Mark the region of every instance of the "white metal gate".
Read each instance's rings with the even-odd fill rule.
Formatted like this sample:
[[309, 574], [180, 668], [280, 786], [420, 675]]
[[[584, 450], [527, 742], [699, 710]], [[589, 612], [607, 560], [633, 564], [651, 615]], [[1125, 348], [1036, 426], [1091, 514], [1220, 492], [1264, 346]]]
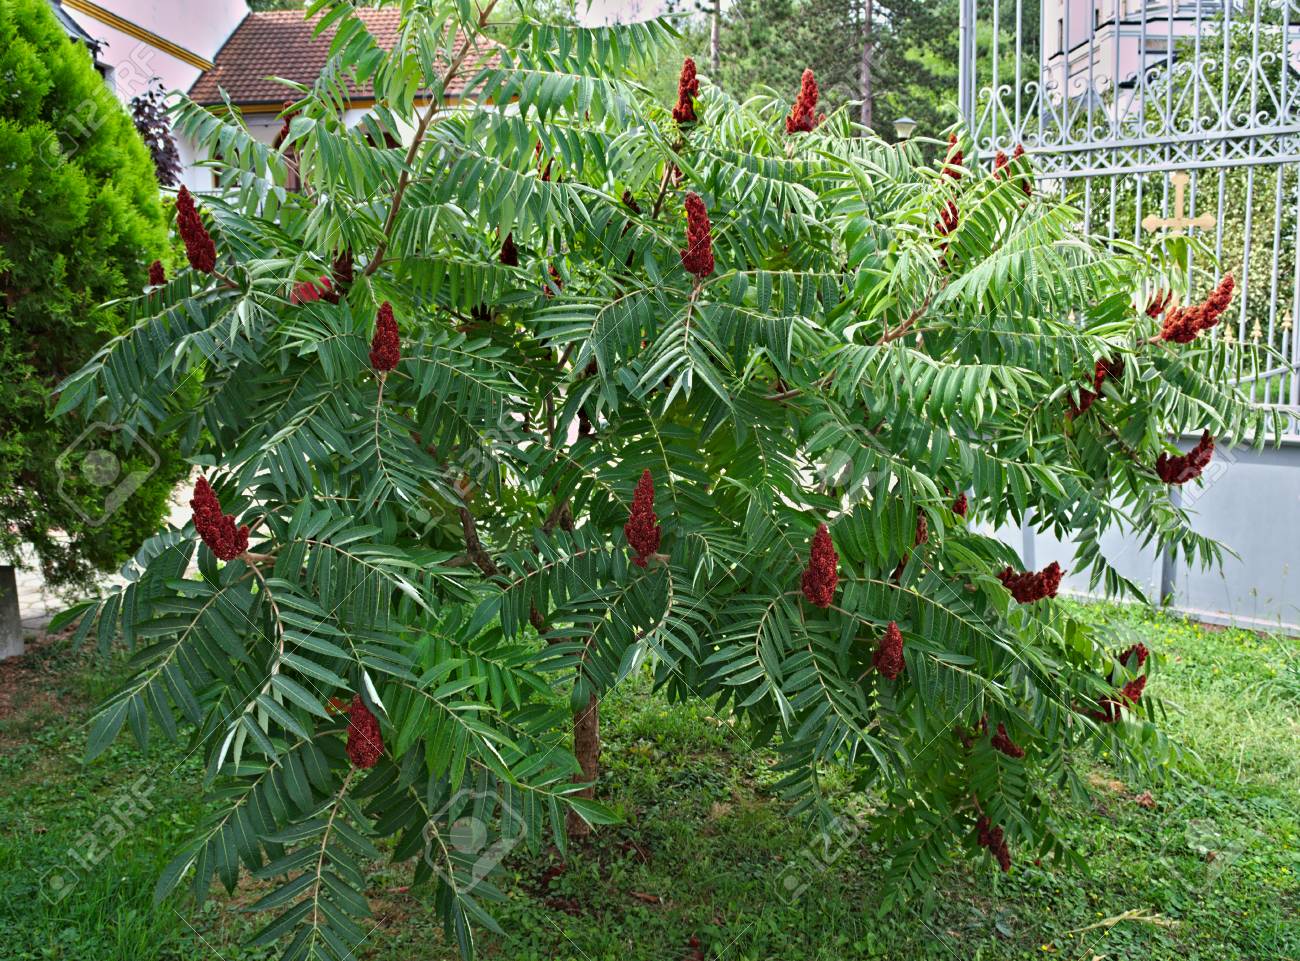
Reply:
[[1043, 186], [1074, 198], [1092, 235], [1142, 242], [1186, 231], [1205, 248], [1200, 285], [1214, 283], [1220, 273], [1232, 271], [1237, 281], [1236, 324], [1222, 324], [1215, 334], [1273, 348], [1248, 354], [1259, 361], [1242, 374], [1256, 403], [1287, 409], [1287, 434], [1300, 437], [1300, 349], [1294, 333], [1300, 298], [1300, 2], [1274, 0], [961, 0], [960, 105], [981, 162], [991, 165], [997, 152], [1021, 145], [1033, 155], [1037, 177]]
[[[1129, 577], [1197, 618], [1300, 631], [1300, 424], [1300, 351], [1293, 326], [1300, 317], [1300, 0], [960, 0], [960, 108], [976, 147], [972, 163], [992, 164], [999, 150], [1010, 152], [1019, 144], [1033, 155], [1036, 187], [1068, 196], [1081, 209], [1084, 229], [1105, 242], [1171, 243], [1178, 234], [1190, 239], [1196, 300], [1227, 271], [1237, 280], [1235, 323], [1222, 323], [1211, 333], [1259, 346], [1238, 354], [1253, 359], [1238, 372], [1255, 402], [1282, 410], [1288, 442], [1279, 449], [1219, 451], [1219, 476], [1195, 492], [1196, 528], [1237, 552], [1220, 571], [1185, 569], [1119, 529], [1102, 534], [1103, 552]], [[1052, 558], [1068, 566], [1073, 546], [1028, 527], [1004, 533], [1034, 567]], [[1087, 580], [1068, 574], [1067, 588], [1087, 593]]]

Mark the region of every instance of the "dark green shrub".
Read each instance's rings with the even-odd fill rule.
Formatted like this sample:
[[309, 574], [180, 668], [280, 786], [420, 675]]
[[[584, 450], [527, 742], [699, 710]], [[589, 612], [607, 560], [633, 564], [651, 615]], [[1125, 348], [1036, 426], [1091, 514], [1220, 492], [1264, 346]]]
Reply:
[[130, 443], [131, 434], [90, 415], [51, 419], [51, 390], [120, 328], [121, 312], [103, 303], [138, 291], [145, 285], [147, 264], [167, 248], [167, 230], [150, 156], [123, 109], [96, 71], [85, 48], [67, 38], [44, 0], [0, 0], [0, 73], [6, 85], [0, 115], [0, 561], [13, 559], [20, 543], [34, 544], [47, 578], [58, 583], [85, 582], [95, 571], [119, 564], [158, 523], [181, 466], [168, 445], [151, 438], [148, 447]]

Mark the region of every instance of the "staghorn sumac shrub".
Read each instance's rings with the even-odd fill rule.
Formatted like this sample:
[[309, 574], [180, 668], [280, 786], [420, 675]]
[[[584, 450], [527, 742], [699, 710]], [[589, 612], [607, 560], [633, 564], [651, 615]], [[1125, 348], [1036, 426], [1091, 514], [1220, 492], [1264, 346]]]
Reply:
[[[456, 847], [453, 824], [472, 816], [488, 842], [561, 843], [612, 817], [600, 803], [599, 699], [641, 664], [667, 698], [704, 698], [759, 740], [780, 739], [783, 793], [797, 815], [828, 816], [822, 769], [850, 764], [853, 783], [871, 792], [890, 899], [926, 892], [939, 865], [960, 851], [1009, 871], [1026, 851], [1067, 853], [1052, 824], [1053, 787], [1084, 785], [1078, 766], [1097, 753], [1134, 767], [1163, 765], [1173, 753], [1154, 726], [1160, 681], [1125, 693], [1106, 645], [1054, 598], [1064, 566], [1130, 590], [1100, 550], [1101, 533], [1117, 524], [1199, 561], [1219, 552], [1191, 529], [1154, 467], [1172, 429], [1233, 438], [1264, 423], [1222, 377], [1226, 346], [1208, 336], [1184, 345], [1160, 339], [1146, 301], [1184, 276], [1186, 263], [1091, 245], [1074, 209], [1023, 189], [1031, 159], [1011, 160], [1014, 178], [964, 164], [960, 179], [924, 165], [918, 146], [862, 138], [843, 112], [812, 123], [812, 82], [803, 85], [797, 137], [786, 126], [795, 93], [740, 104], [701, 80], [696, 123], [681, 124], [633, 80], [673, 37], [659, 21], [587, 31], [522, 21], [491, 31], [486, 6], [412, 4], [402, 46], [379, 51], [343, 0], [312, 4], [348, 32], [333, 71], [363, 62], [382, 110], [351, 128], [335, 105], [336, 72], [294, 102], [294, 192], [284, 151], [257, 143], [237, 121], [180, 103], [176, 128], [219, 147], [229, 191], [197, 200], [182, 222], [194, 264], [131, 305], [134, 325], [63, 385], [66, 406], [101, 409], [146, 434], [168, 431], [211, 483], [200, 526], [161, 532], [142, 547], [125, 590], [85, 609], [81, 630], [140, 645], [133, 677], [98, 710], [89, 753], [101, 752], [121, 730], [192, 728], [214, 786], [214, 812], [166, 870], [159, 890], [236, 883], [241, 863], [271, 881], [267, 940], [283, 934], [295, 955], [329, 956], [364, 931], [361, 880], [375, 843], [436, 887], [439, 908], [465, 951], [495, 892], [492, 866]], [[1032, 514], [1037, 524], [1080, 539], [1074, 559], [1035, 574], [987, 530]], [[1106, 401], [1072, 419], [1066, 401], [1102, 362], [1108, 372]], [[464, 82], [457, 110], [410, 97]], [[296, 286], [330, 276], [330, 296], [292, 298]], [[426, 48], [451, 51], [436, 77], [423, 76]], [[194, 394], [174, 389], [198, 370]]]

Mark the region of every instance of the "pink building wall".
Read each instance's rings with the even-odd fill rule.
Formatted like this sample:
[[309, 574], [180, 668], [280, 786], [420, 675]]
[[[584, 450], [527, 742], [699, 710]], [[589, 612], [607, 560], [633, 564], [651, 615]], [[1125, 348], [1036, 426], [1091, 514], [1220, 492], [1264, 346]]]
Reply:
[[137, 35], [115, 22], [115, 18], [169, 42], [199, 60], [210, 62], [235, 28], [249, 12], [245, 0], [78, 0], [63, 0], [64, 10], [77, 21], [90, 36], [104, 43], [100, 58], [111, 66], [113, 83], [120, 98], [125, 101], [140, 93], [154, 76], [160, 79], [168, 90], [187, 90], [204, 69]]
[[[145, 91], [156, 77], [167, 92], [187, 92], [250, 11], [245, 0], [62, 0], [63, 9], [93, 38], [104, 43], [98, 59], [109, 67], [109, 81], [123, 103]], [[200, 165], [205, 158], [193, 143], [179, 137], [175, 138], [182, 165], [181, 182], [194, 191], [214, 188], [213, 171]], [[253, 137], [270, 145], [281, 127], [281, 120], [272, 113], [246, 113], [243, 119]], [[343, 120], [350, 126], [360, 121], [368, 109], [348, 109]], [[275, 74], [274, 64], [268, 64], [266, 74]], [[413, 131], [403, 130], [403, 140]]]
[[[99, 59], [109, 66], [108, 80], [123, 103], [145, 91], [156, 77], [167, 91], [187, 91], [210, 62], [249, 11], [244, 0], [65, 0], [62, 7], [93, 38], [103, 43]], [[194, 165], [199, 159], [193, 145], [178, 137], [177, 145], [183, 165], [182, 182], [192, 189], [207, 189], [213, 185], [210, 172]], [[267, 137], [268, 141], [278, 127], [278, 121]]]
[[1043, 69], [1054, 99], [1068, 92], [1071, 98], [1086, 94], [1090, 86], [1102, 94], [1113, 90], [1117, 78], [1120, 85], [1132, 83], [1145, 63], [1147, 69], [1165, 60], [1170, 41], [1196, 35], [1198, 6], [1204, 23], [1212, 22], [1220, 5], [1198, 0], [1045, 0], [1042, 10]]

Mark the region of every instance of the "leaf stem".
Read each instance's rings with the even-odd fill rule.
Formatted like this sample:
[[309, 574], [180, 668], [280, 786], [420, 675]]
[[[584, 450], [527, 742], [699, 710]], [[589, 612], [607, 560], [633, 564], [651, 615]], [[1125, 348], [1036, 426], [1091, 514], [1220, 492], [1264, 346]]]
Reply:
[[[362, 273], [363, 278], [371, 276], [384, 261], [405, 193], [411, 181], [411, 170], [427, 132], [429, 125], [442, 108], [442, 98], [447, 87], [460, 70], [473, 45], [472, 34], [467, 34], [465, 40], [449, 65], [436, 93], [431, 93], [430, 102], [418, 125], [406, 154], [404, 165], [395, 190], [392, 203], [382, 229], [382, 238], [373, 256]], [[498, 0], [489, 0], [480, 13], [477, 24], [480, 31], [484, 28]]]

